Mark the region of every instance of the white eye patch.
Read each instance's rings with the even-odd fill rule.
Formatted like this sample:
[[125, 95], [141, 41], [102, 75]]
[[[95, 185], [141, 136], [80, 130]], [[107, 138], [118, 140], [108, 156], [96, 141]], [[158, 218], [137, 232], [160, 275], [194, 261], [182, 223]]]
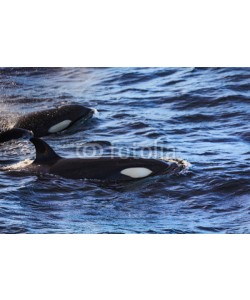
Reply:
[[133, 168], [128, 168], [121, 171], [120, 173], [124, 175], [128, 176], [132, 178], [142, 178], [147, 176], [151, 174], [152, 172], [152, 171], [146, 168], [140, 167], [137, 167]]
[[56, 133], [61, 131], [67, 128], [72, 122], [71, 120], [67, 120], [63, 121], [55, 125], [50, 128], [49, 128], [48, 132], [51, 133]]

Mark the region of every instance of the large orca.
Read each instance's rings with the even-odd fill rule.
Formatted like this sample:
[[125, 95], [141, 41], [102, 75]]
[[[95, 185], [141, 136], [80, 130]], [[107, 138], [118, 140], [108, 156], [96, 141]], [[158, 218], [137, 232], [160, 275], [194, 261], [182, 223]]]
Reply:
[[31, 138], [30, 140], [34, 145], [36, 149], [36, 157], [32, 164], [25, 168], [30, 172], [41, 174], [52, 174], [71, 179], [86, 179], [95, 180], [108, 183], [126, 182], [138, 180], [154, 176], [166, 174], [174, 174], [183, 170], [186, 166], [184, 161], [178, 160], [171, 160], [151, 159], [128, 157], [129, 158], [115, 157], [76, 158], [62, 158], [45, 142], [38, 138]]
[[20, 139], [27, 140], [31, 139], [33, 136], [33, 132], [20, 128], [13, 128], [0, 133], [0, 143], [8, 142], [8, 141]]
[[85, 122], [92, 117], [95, 111], [94, 109], [88, 108], [81, 105], [66, 105], [53, 109], [45, 110], [31, 113], [23, 116], [19, 118], [17, 122], [14, 126], [14, 128], [22, 128], [33, 132], [35, 137], [41, 137], [60, 132], [70, 127], [74, 124], [79, 121]]

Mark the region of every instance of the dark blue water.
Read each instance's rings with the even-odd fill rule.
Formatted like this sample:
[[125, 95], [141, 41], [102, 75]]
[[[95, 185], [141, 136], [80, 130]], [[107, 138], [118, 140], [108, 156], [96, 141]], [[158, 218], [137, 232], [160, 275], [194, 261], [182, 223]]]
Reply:
[[[162, 156], [185, 159], [192, 165], [185, 173], [170, 177], [163, 176], [121, 189], [103, 187], [83, 180], [71, 180], [49, 176], [20, 176], [5, 172], [0, 172], [0, 233], [250, 233], [250, 130], [249, 125], [250, 103], [250, 69], [234, 68], [56, 68], [17, 69], [9, 68], [0, 70], [0, 81], [1, 129], [11, 126], [20, 114], [54, 107], [54, 106], [73, 102], [96, 108], [100, 112], [84, 126], [70, 133], [45, 138], [60, 155], [67, 157], [84, 156], [88, 154], [85, 147], [87, 142], [101, 142], [103, 153], [114, 152], [157, 157]], [[0, 146], [1, 164], [6, 165], [34, 158], [34, 150], [28, 142], [13, 142]]]

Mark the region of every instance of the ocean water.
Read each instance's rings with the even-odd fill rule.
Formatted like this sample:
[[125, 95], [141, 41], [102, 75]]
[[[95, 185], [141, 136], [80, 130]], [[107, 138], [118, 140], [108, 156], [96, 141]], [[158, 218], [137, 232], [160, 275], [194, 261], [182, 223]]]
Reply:
[[[5, 171], [0, 171], [0, 233], [250, 233], [250, 130], [249, 126], [250, 104], [250, 69], [246, 68], [0, 68], [0, 129], [3, 130], [12, 126], [20, 115], [53, 107], [64, 104], [76, 103], [97, 109], [98, 113], [88, 122], [68, 132], [44, 138], [59, 154], [65, 157], [84, 157], [90, 155], [110, 154], [121, 155], [127, 154], [148, 157], [161, 157], [180, 158], [186, 160], [190, 165], [186, 172], [172, 176], [162, 176], [124, 187], [110, 187], [83, 180], [71, 180], [47, 175], [15, 174]], [[24, 162], [34, 158], [35, 153], [31, 143], [18, 141], [0, 145], [0, 160], [1, 166]], [[93, 149], [93, 143], [99, 147]]]

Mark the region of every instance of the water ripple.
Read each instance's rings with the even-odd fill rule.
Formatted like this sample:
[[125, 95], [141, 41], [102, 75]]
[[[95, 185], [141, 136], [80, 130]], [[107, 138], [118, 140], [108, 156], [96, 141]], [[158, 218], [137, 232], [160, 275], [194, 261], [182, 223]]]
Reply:
[[[36, 176], [0, 171], [0, 233], [158, 233], [250, 233], [249, 179], [250, 171], [249, 165], [250, 157], [249, 144], [250, 140], [249, 123], [250, 101], [250, 68], [0, 68], [0, 130], [4, 130], [12, 125], [20, 114], [73, 102], [97, 108], [99, 113], [84, 129], [46, 138], [59, 154], [67, 157], [76, 156], [76, 149], [85, 145], [98, 143], [102, 146], [104, 153], [125, 148], [130, 153], [140, 155], [142, 150], [148, 155], [177, 157], [189, 161], [192, 165], [187, 173], [174, 176], [156, 178], [126, 186], [107, 187], [83, 180], [68, 180], [52, 176]], [[1, 146], [1, 166], [34, 158], [34, 149], [28, 143], [14, 142]]]

